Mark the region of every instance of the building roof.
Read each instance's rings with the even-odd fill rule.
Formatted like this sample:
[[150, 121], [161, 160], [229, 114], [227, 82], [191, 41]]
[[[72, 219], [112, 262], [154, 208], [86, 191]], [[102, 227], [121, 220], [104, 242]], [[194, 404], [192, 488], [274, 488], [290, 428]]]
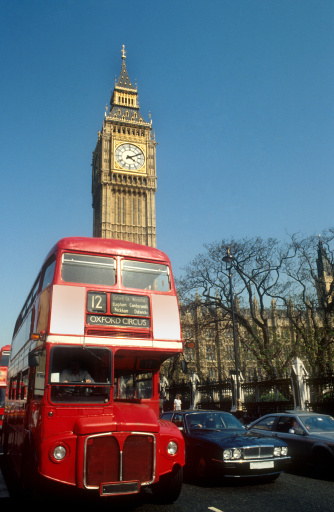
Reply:
[[[115, 86], [111, 96], [109, 114], [105, 114], [108, 120], [113, 119], [129, 123], [150, 127], [152, 124], [145, 121], [140, 113], [139, 107], [137, 87], [133, 85], [130, 79], [125, 62], [126, 56], [124, 45], [121, 52], [122, 58], [122, 65], [120, 75], [118, 81], [115, 81]], [[124, 103], [119, 99], [121, 98], [125, 99]]]
[[119, 87], [136, 91], [136, 87], [133, 86], [129, 77], [125, 62], [125, 56], [122, 56], [122, 66], [119, 78], [117, 84], [116, 82], [116, 87]]

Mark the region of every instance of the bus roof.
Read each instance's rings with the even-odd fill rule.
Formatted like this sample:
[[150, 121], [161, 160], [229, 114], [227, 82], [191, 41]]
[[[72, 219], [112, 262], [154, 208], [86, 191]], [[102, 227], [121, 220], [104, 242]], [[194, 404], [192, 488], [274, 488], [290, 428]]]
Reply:
[[49, 253], [46, 259], [58, 249], [63, 250], [78, 251], [118, 256], [127, 256], [136, 257], [144, 259], [152, 259], [163, 262], [170, 263], [168, 256], [163, 252], [155, 248], [122, 240], [82, 237], [68, 237], [60, 240], [56, 243]]

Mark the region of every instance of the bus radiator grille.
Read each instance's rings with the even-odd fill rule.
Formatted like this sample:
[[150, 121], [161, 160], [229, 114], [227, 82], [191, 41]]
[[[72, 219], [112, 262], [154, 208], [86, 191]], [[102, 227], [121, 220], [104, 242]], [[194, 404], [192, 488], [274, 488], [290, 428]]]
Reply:
[[129, 435], [124, 444], [123, 451], [123, 481], [139, 480], [141, 483], [150, 482], [153, 478], [154, 443], [152, 436], [140, 435]]
[[90, 438], [87, 443], [86, 460], [86, 487], [99, 487], [102, 482], [114, 482], [119, 481], [120, 465], [120, 454], [119, 445], [117, 439], [111, 436], [103, 437]]
[[[124, 441], [122, 456], [120, 452], [120, 446], [116, 436], [109, 436], [93, 437], [87, 440], [86, 461], [86, 487], [99, 487], [101, 483], [124, 481], [138, 481], [142, 483], [147, 483], [152, 481], [154, 477], [153, 473], [154, 461], [154, 439], [151, 435], [130, 434]], [[119, 473], [122, 466], [122, 475]]]

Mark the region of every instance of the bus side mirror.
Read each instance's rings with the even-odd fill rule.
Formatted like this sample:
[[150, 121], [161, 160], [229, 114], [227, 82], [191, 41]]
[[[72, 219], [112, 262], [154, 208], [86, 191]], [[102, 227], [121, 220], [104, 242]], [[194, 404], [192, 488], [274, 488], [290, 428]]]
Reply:
[[38, 353], [36, 352], [30, 352], [28, 358], [28, 362], [30, 367], [35, 367], [39, 366], [40, 362], [40, 357]]

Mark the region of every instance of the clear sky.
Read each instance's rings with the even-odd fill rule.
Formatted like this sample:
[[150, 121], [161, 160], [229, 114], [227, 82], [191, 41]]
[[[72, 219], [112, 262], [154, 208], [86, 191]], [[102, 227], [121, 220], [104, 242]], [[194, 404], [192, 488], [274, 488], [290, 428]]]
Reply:
[[132, 83], [137, 82], [141, 112], [147, 121], [150, 111], [158, 143], [157, 150], [158, 189], [156, 194], [157, 246], [170, 256], [176, 276], [182, 275], [182, 268], [201, 252], [204, 244], [222, 239], [260, 236], [284, 239], [287, 233], [316, 234], [333, 225], [334, 99], [334, 0], [110, 0], [0, 0], [1, 84], [0, 138], [1, 144], [1, 250], [0, 293], [1, 345], [9, 343], [17, 315], [48, 251], [60, 237], [92, 235], [91, 176], [92, 155], [115, 80], [121, 69], [121, 48], [125, 43], [127, 68]]

